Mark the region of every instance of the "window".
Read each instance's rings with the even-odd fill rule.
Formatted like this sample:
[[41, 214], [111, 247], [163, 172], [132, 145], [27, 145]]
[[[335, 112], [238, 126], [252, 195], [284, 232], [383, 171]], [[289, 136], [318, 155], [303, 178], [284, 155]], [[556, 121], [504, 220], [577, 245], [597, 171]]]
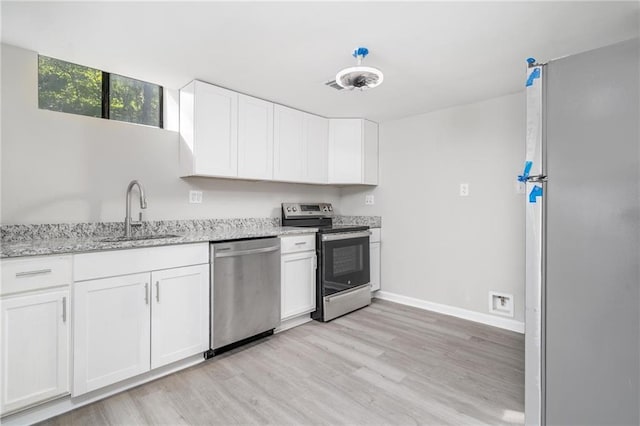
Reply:
[[162, 104], [163, 88], [157, 85], [48, 57], [39, 56], [38, 79], [39, 108], [44, 109], [147, 125], [163, 128], [162, 118], [163, 112]]

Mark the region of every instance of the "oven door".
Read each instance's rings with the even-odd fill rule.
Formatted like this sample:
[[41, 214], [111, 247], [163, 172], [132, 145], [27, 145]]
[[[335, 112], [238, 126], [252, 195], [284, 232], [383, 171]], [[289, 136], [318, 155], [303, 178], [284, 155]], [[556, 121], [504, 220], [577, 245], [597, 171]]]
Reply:
[[354, 288], [369, 283], [370, 279], [369, 252], [369, 239], [370, 231], [364, 231], [321, 234], [321, 246], [322, 260], [321, 264], [322, 296], [326, 296]]

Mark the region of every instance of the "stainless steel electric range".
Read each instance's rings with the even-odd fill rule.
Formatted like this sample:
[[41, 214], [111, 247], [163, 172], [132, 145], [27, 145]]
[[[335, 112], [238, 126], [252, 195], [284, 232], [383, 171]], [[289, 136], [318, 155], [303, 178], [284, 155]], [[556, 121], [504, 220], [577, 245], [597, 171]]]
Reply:
[[333, 225], [333, 209], [330, 203], [282, 203], [282, 226], [313, 227], [319, 229], [316, 236], [316, 251], [318, 263], [316, 279], [316, 310], [311, 315], [313, 319], [325, 322], [371, 304], [371, 296], [369, 253], [369, 226]]

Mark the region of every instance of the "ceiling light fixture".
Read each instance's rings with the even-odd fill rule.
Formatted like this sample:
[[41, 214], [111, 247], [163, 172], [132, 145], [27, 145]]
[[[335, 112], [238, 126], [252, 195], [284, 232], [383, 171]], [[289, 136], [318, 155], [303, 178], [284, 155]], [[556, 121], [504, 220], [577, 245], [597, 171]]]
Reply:
[[335, 79], [336, 83], [341, 87], [349, 90], [358, 89], [363, 90], [379, 86], [383, 81], [383, 74], [381, 70], [372, 67], [362, 66], [362, 62], [369, 52], [369, 50], [365, 47], [359, 47], [353, 51], [352, 55], [357, 61], [357, 66], [346, 68], [338, 72]]

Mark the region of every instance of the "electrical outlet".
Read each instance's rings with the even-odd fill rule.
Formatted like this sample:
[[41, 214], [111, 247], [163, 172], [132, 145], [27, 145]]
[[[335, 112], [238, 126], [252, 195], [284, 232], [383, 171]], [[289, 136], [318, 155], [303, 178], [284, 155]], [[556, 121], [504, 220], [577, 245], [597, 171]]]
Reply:
[[202, 191], [189, 191], [189, 203], [195, 204], [199, 204], [202, 203], [203, 198], [203, 194]]
[[469, 195], [469, 184], [467, 183], [461, 183], [459, 188], [460, 194], [458, 194], [462, 197], [465, 197]]
[[366, 195], [365, 198], [365, 205], [374, 205], [375, 203], [374, 195]]

